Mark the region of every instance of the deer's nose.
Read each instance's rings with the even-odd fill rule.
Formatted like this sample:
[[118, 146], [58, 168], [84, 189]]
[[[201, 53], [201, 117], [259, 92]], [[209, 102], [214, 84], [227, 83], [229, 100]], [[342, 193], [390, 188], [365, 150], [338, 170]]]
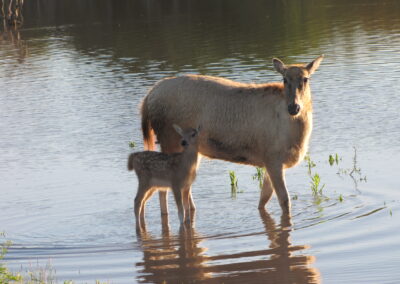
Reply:
[[290, 115], [294, 115], [293, 116], [298, 114], [300, 110], [300, 105], [298, 104], [292, 104], [288, 105], [288, 111]]

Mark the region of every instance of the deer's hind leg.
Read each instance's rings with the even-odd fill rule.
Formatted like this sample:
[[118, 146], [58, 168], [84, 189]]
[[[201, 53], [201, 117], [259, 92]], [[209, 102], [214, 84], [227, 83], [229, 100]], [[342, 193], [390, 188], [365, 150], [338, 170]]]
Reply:
[[264, 177], [263, 185], [261, 190], [259, 204], [258, 208], [261, 210], [262, 208], [263, 210], [265, 206], [271, 198], [273, 193], [274, 192], [272, 183], [270, 178], [268, 172], [265, 172]]

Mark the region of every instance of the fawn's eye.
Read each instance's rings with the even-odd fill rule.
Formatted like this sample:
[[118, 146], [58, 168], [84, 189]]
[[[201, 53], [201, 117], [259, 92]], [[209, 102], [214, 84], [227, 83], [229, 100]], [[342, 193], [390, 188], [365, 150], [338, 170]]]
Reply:
[[303, 80], [304, 83], [307, 83], [309, 79], [306, 77], [304, 77]]
[[288, 84], [286, 83], [288, 82], [286, 78], [283, 79], [284, 84]]
[[196, 135], [195, 131], [191, 136], [191, 137], [195, 137]]

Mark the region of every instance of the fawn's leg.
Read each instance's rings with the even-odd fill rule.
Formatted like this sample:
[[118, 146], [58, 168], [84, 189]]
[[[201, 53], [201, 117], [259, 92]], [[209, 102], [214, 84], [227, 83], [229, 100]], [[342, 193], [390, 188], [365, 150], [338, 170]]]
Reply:
[[271, 198], [274, 190], [273, 191], [273, 187], [271, 181], [267, 172], [265, 172], [264, 177], [263, 186], [261, 190], [259, 204], [258, 208], [263, 210], [266, 204]]
[[144, 220], [144, 213], [143, 209], [145, 196], [148, 189], [146, 185], [139, 181], [139, 185], [137, 193], [135, 198], [134, 205], [134, 209], [136, 221], [136, 228], [140, 230], [144, 224], [141, 224], [141, 220], [145, 221]]
[[190, 211], [194, 211], [193, 212], [197, 209], [196, 208], [192, 195], [191, 191], [191, 187], [190, 186], [189, 192], [189, 196], [188, 196], [190, 207]]
[[[185, 212], [185, 218], [184, 222], [189, 223], [190, 223], [191, 207], [191, 201], [193, 202], [190, 197], [191, 197], [191, 187], [189, 186], [185, 188], [184, 188], [182, 192], [182, 197], [184, 210]], [[194, 215], [194, 212], [193, 213]]]
[[153, 194], [154, 193], [156, 189], [154, 188], [149, 188], [151, 189], [147, 190], [142, 201], [142, 208], [140, 212], [140, 223], [143, 228], [145, 228], [145, 207], [148, 200]]
[[[189, 197], [190, 209], [191, 211], [195, 211], [196, 209], [195, 203], [194, 202], [191, 190], [191, 188], [190, 186], [189, 193]], [[197, 167], [196, 172], [199, 167], [201, 162], [201, 160], [202, 156], [199, 152], [198, 156]]]
[[[159, 141], [161, 150], [164, 153], [172, 153], [181, 152], [182, 150], [179, 145], [179, 137], [175, 130], [171, 127], [168, 127], [170, 128], [164, 130], [164, 132], [158, 134], [157, 137]], [[162, 215], [167, 214], [168, 214], [168, 195], [167, 191], [159, 191], [159, 198], [161, 213]]]
[[185, 212], [183, 207], [183, 203], [182, 196], [181, 187], [175, 186], [172, 187], [172, 188], [177, 206], [178, 210], [179, 220], [180, 218], [180, 223], [183, 224], [185, 219]]
[[167, 191], [161, 190], [159, 192], [159, 198], [161, 213], [163, 215], [167, 215], [168, 213], [168, 204]]

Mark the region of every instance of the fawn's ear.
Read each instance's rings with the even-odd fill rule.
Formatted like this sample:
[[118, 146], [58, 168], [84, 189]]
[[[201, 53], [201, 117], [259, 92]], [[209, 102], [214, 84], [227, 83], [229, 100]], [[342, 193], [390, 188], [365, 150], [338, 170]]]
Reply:
[[309, 75], [312, 75], [318, 68], [324, 56], [325, 55], [322, 55], [318, 57], [314, 60], [308, 64], [306, 66], [307, 71], [308, 69]]
[[284, 75], [285, 72], [287, 68], [286, 67], [284, 63], [280, 60], [276, 58], [273, 58], [273, 64], [276, 71], [283, 75]]
[[178, 134], [182, 137], [183, 137], [183, 131], [178, 125], [174, 124], [173, 123], [173, 127]]

